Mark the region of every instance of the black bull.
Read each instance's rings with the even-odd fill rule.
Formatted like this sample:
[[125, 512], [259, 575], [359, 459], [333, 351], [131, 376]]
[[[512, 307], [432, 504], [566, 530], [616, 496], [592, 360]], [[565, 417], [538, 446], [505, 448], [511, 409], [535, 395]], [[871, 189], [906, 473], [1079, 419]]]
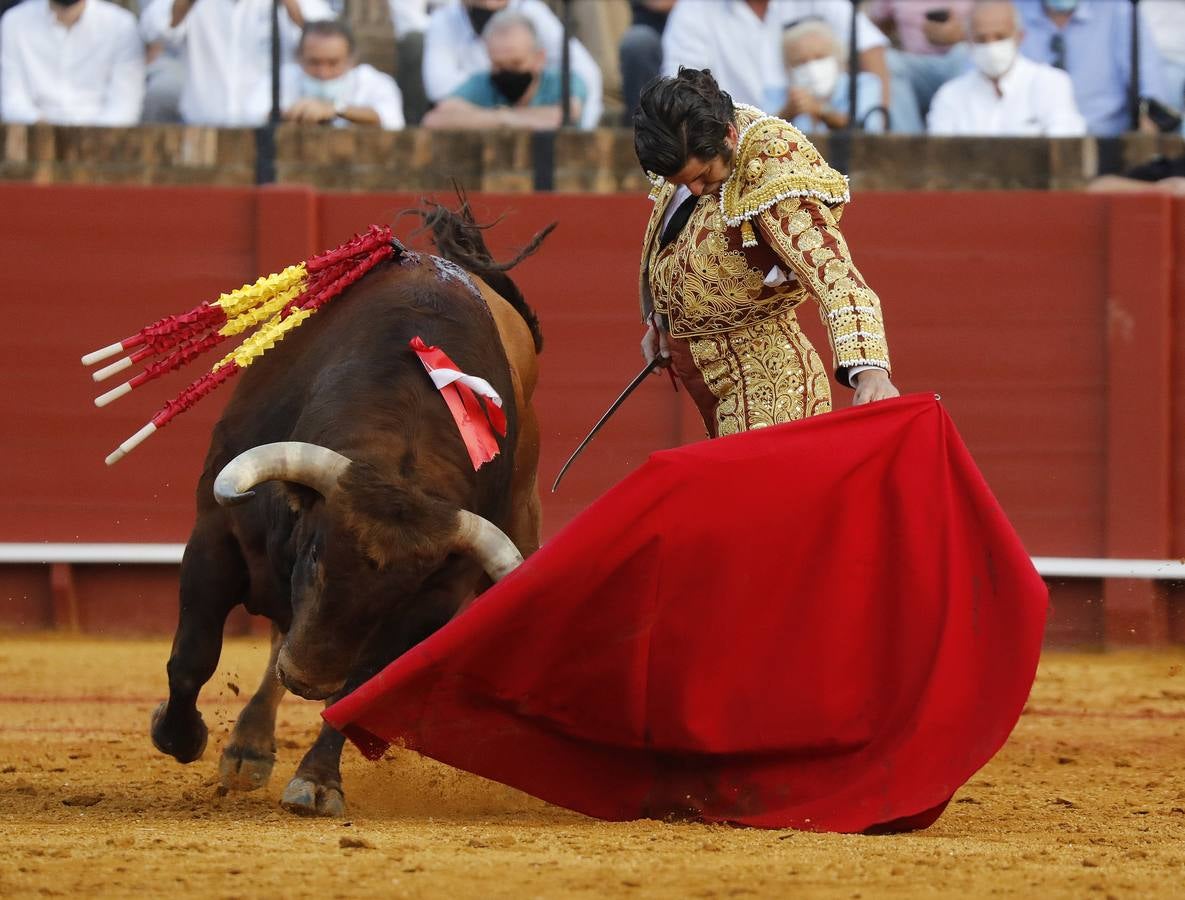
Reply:
[[[449, 620], [488, 580], [489, 562], [458, 534], [460, 515], [488, 530], [504, 552], [530, 554], [539, 544], [538, 430], [531, 402], [540, 337], [536, 320], [502, 267], [493, 263], [467, 211], [464, 219], [438, 210], [434, 222], [438, 247], [484, 279], [470, 280], [445, 260], [405, 252], [374, 270], [248, 369], [216, 427], [197, 489], [197, 519], [182, 561], [179, 622], [168, 664], [169, 698], [152, 715], [153, 744], [184, 763], [202, 755], [208, 733], [195, 701], [218, 665], [226, 616], [237, 603], [273, 622], [272, 655], [259, 689], [242, 711], [222, 755], [219, 774], [226, 789], [251, 790], [266, 784], [275, 761], [275, 712], [286, 688], [311, 699], [335, 698], [352, 689]], [[447, 406], [408, 346], [416, 336], [448, 353], [462, 371], [487, 379], [503, 399], [509, 429], [498, 456], [475, 472]], [[345, 811], [339, 769], [344, 737], [325, 724], [283, 794], [282, 805], [297, 813], [332, 815]], [[237, 505], [219, 506], [214, 494], [216, 476], [234, 460], [218, 489]]]

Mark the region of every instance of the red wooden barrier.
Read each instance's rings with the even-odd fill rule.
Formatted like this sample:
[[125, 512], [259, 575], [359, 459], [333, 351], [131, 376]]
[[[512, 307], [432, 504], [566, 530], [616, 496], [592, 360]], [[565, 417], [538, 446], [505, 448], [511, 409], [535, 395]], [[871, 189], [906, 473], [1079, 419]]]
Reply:
[[[1173, 330], [1185, 299], [1185, 202], [1160, 198], [1014, 192], [858, 195], [843, 220], [858, 265], [884, 301], [898, 384], [905, 390], [938, 390], [1031, 552], [1037, 555], [1162, 557], [1185, 554], [1185, 353]], [[419, 198], [408, 195], [322, 194], [296, 187], [253, 189], [74, 188], [0, 184], [0, 268], [8, 326], [0, 334], [1, 409], [7, 438], [0, 452], [0, 490], [5, 498], [0, 541], [184, 541], [191, 520], [193, 488], [213, 422], [231, 389], [204, 401], [110, 470], [102, 459], [195, 373], [182, 373], [97, 411], [90, 400], [104, 389], [92, 384], [77, 358], [166, 313], [176, 312], [334, 244], [371, 222], [387, 221]], [[548, 485], [568, 452], [639, 366], [636, 296], [638, 240], [648, 209], [643, 196], [515, 195], [472, 197], [479, 217], [505, 219], [487, 235], [496, 255], [506, 255], [551, 220], [561, 223], [542, 250], [516, 271], [520, 285], [541, 316], [546, 338], [539, 404], [545, 440], [541, 476]], [[664, 379], [653, 378], [603, 432], [544, 507], [548, 534], [657, 448], [701, 437], [698, 416]], [[1095, 582], [1058, 587], [1053, 634], [1068, 641], [1107, 639], [1111, 643], [1185, 640], [1185, 624], [1164, 585], [1116, 582], [1105, 590]], [[118, 627], [136, 612], [146, 627], [168, 627], [176, 614], [169, 572], [123, 568], [117, 576], [87, 568], [74, 573], [81, 627]], [[0, 625], [54, 623], [51, 586], [29, 568], [0, 570]], [[805, 309], [803, 321], [821, 347], [826, 344], [815, 316]], [[396, 231], [407, 236], [415, 223], [404, 218]]]

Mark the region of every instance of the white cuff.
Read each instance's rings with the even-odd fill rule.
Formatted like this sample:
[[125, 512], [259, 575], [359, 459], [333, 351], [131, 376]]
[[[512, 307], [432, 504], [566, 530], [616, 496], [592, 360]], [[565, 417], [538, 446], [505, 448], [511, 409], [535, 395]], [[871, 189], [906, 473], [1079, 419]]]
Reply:
[[873, 369], [877, 369], [881, 371], [886, 371], [879, 366], [867, 365], [859, 365], [848, 368], [848, 387], [856, 388], [856, 379], [859, 374], [865, 371]]

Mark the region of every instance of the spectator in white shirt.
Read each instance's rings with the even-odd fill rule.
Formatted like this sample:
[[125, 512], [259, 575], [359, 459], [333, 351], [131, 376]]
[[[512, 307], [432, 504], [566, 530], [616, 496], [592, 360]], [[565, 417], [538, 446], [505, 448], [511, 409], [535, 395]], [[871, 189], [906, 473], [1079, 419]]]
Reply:
[[1018, 53], [1023, 35], [1019, 16], [1012, 0], [980, 0], [972, 10], [970, 26], [972, 70], [946, 83], [935, 95], [929, 117], [929, 130], [932, 135], [1021, 136], [1070, 137], [1086, 135], [1086, 123], [1075, 103], [1072, 81], [1063, 70], [1031, 61]]
[[[451, 0], [431, 14], [424, 45], [424, 84], [429, 100], [436, 104], [451, 94], [473, 75], [491, 70], [490, 61], [480, 35], [482, 30], [493, 14], [503, 9], [511, 9], [529, 18], [534, 26], [541, 46], [545, 49], [548, 67], [559, 68], [562, 59], [563, 25], [542, 0]], [[578, 124], [583, 128], [595, 128], [599, 124], [603, 107], [603, 83], [602, 74], [594, 59], [580, 42], [573, 37], [570, 41], [570, 55], [573, 74], [579, 77], [587, 92]]]
[[1151, 39], [1156, 42], [1161, 54], [1169, 104], [1178, 111], [1185, 109], [1185, 2], [1181, 0], [1142, 0], [1140, 6], [1148, 25], [1148, 32], [1140, 34], [1142, 39]]
[[144, 48], [137, 32], [135, 16], [107, 0], [28, 0], [8, 10], [0, 20], [0, 120], [28, 124], [40, 121], [69, 125], [128, 126], [139, 122], [144, 94]]
[[[153, 0], [141, 14], [141, 31], [146, 42], [164, 40], [182, 48], [186, 73], [179, 106], [182, 119], [187, 123], [230, 127], [259, 126], [267, 120], [271, 110], [271, 20], [272, 0]], [[292, 61], [304, 21], [332, 19], [332, 11], [324, 0], [283, 0], [280, 21], [282, 59]]]
[[[678, 2], [672, 11], [663, 34], [663, 74], [673, 76], [681, 67], [710, 69], [721, 89], [732, 95], [733, 100], [776, 113], [786, 97], [787, 84], [782, 55], [782, 33], [786, 26], [812, 18], [824, 20], [842, 41], [847, 42], [853, 14], [850, 0], [714, 0], [710, 2]], [[861, 12], [856, 19], [856, 42], [860, 68], [881, 78], [884, 94], [889, 94], [890, 81], [885, 54], [887, 39]], [[894, 130], [899, 125], [894, 112]]]
[[388, 130], [398, 130], [404, 126], [401, 94], [395, 80], [367, 64], [357, 64], [355, 39], [348, 27], [337, 21], [313, 21], [305, 24], [297, 51], [297, 63], [285, 67], [282, 96], [283, 116], [287, 121], [345, 126], [350, 124], [379, 126]]

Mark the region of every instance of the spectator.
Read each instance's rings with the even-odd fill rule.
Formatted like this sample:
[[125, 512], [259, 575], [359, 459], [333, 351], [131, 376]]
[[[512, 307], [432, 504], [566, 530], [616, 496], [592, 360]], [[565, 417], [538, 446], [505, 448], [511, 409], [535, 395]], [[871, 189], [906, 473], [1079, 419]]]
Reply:
[[341, 125], [376, 125], [389, 130], [400, 130], [404, 125], [402, 97], [395, 80], [367, 64], [357, 64], [354, 36], [347, 26], [337, 21], [314, 21], [305, 23], [297, 50], [297, 62], [285, 68], [283, 102], [285, 119], [296, 122]]
[[135, 16], [107, 0], [28, 0], [8, 10], [0, 21], [0, 120], [28, 124], [41, 121], [69, 125], [128, 126], [139, 122], [144, 94], [144, 49], [137, 32]]
[[[450, 0], [431, 15], [424, 45], [424, 84], [429, 100], [438, 104], [474, 75], [490, 71], [491, 63], [479, 34], [495, 12], [505, 9], [517, 11], [531, 20], [550, 67], [558, 69], [562, 58], [563, 25], [542, 0]], [[579, 121], [581, 128], [595, 128], [600, 122], [602, 108], [602, 76], [593, 58], [575, 38], [570, 40], [571, 72], [582, 81], [587, 92]]]
[[1185, 197], [1185, 154], [1172, 158], [1158, 156], [1148, 162], [1132, 168], [1121, 175], [1107, 175], [1096, 178], [1086, 188], [1088, 192], [1152, 193], [1163, 193], [1175, 196]]
[[[849, 96], [850, 76], [846, 68], [846, 53], [833, 31], [824, 21], [808, 20], [787, 28], [783, 35], [783, 50], [789, 88], [785, 103], [778, 114], [805, 132], [836, 130], [846, 128], [849, 122]], [[882, 83], [876, 76], [868, 72], [859, 72], [857, 80], [856, 112], [858, 123], [868, 131], [883, 131], [884, 117], [875, 112], [882, 107]]]
[[396, 79], [402, 90], [404, 115], [408, 124], [418, 125], [431, 105], [424, 90], [423, 73], [424, 38], [431, 13], [446, 0], [388, 0], [396, 43], [395, 71]]
[[1141, 32], [1141, 39], [1154, 39], [1162, 57], [1168, 104], [1178, 111], [1185, 109], [1185, 3], [1180, 0], [1142, 0], [1140, 6], [1150, 27], [1149, 32]]
[[[663, 73], [674, 76], [681, 66], [710, 69], [720, 87], [736, 100], [771, 112], [781, 108], [788, 91], [782, 56], [782, 34], [784, 27], [807, 18], [822, 18], [845, 42], [851, 26], [852, 6], [849, 0], [721, 0], [711, 3], [689, 2], [675, 4], [663, 35]], [[884, 50], [888, 40], [861, 12], [857, 17], [857, 49], [861, 68], [881, 77], [885, 94], [889, 92], [889, 78]], [[898, 126], [894, 111], [894, 130]]]
[[925, 116], [935, 93], [941, 85], [963, 72], [968, 66], [965, 26], [974, 0], [873, 0], [867, 11], [870, 18], [883, 29], [893, 29], [900, 47], [890, 47], [887, 52], [888, 66], [894, 80], [894, 89], [907, 83], [921, 117]]
[[[473, 75], [426, 115], [424, 125], [429, 128], [480, 129], [503, 127], [544, 130], [559, 128], [562, 116], [561, 76], [558, 70], [546, 67], [546, 55], [530, 18], [514, 10], [504, 9], [493, 16], [483, 30], [483, 39], [492, 67], [491, 71]], [[574, 119], [578, 117], [585, 90], [578, 76], [573, 73], [571, 89]]]
[[662, 72], [662, 38], [666, 23], [675, 0], [630, 0], [632, 23], [623, 36], [619, 45], [619, 57], [626, 124], [631, 124], [641, 91], [644, 85]]
[[1070, 78], [1064, 71], [1027, 59], [1018, 52], [1024, 35], [1017, 10], [1011, 0], [981, 0], [974, 6], [969, 25], [973, 69], [943, 85], [935, 95], [929, 118], [929, 130], [932, 135], [1032, 136], [1065, 137], [1085, 135], [1087, 125], [1077, 108]]
[[[1076, 101], [1091, 134], [1105, 136], [1117, 135], [1129, 129], [1131, 120], [1128, 92], [1131, 79], [1131, 31], [1133, 8], [1128, 2], [1119, 3], [1108, 0], [1024, 0], [1018, 5], [1024, 30], [1021, 52], [1028, 58], [1063, 69], [1068, 73], [1073, 84]], [[1160, 55], [1153, 40], [1141, 41], [1140, 69], [1140, 94], [1168, 104]], [[1151, 33], [1141, 10], [1140, 32], [1145, 36]]]
[[[141, 15], [141, 31], [146, 42], [163, 40], [181, 48], [186, 73], [179, 103], [181, 117], [186, 123], [232, 127], [262, 125], [271, 111], [271, 20], [272, 0], [152, 0]], [[325, 0], [282, 0], [281, 25], [281, 50], [284, 60], [292, 59], [305, 20], [328, 20], [333, 15]]]

